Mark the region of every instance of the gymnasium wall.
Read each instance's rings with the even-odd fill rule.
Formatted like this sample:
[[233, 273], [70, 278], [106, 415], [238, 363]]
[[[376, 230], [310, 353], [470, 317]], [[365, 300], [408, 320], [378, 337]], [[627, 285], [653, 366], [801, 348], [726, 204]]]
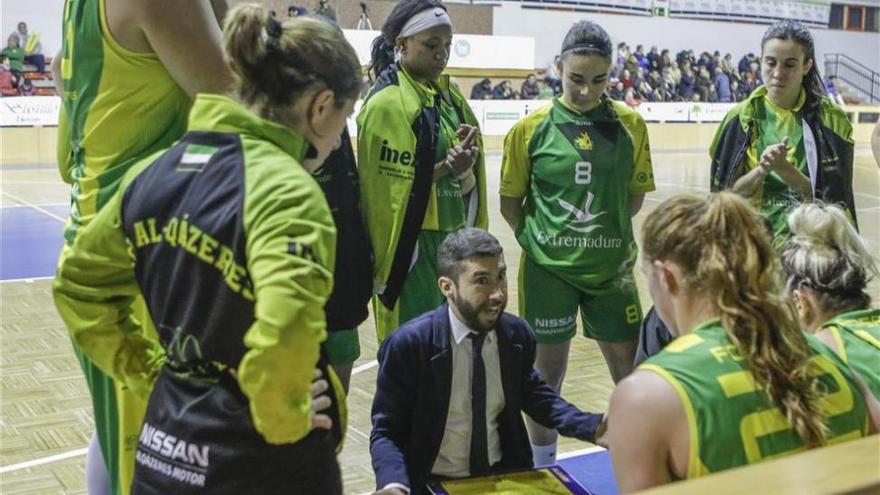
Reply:
[[[737, 62], [745, 53], [752, 52], [758, 54], [760, 50], [760, 39], [769, 26], [736, 23], [604, 14], [526, 9], [515, 3], [506, 3], [494, 8], [493, 35], [533, 36], [536, 41], [535, 68], [545, 69], [559, 51], [563, 37], [573, 23], [584, 18], [599, 23], [608, 31], [615, 45], [622, 40], [634, 48], [639, 44], [644, 44], [646, 53], [655, 44], [661, 49], [668, 48], [674, 54], [684, 49], [693, 49], [697, 52], [718, 50], [723, 54], [730, 52]], [[811, 29], [817, 47], [817, 60], [824, 62], [824, 53], [844, 53], [865, 65], [880, 70], [880, 34], [850, 32], [835, 30]], [[825, 70], [822, 63], [819, 70]]]
[[30, 32], [40, 32], [43, 52], [47, 57], [54, 57], [61, 47], [63, 10], [64, 0], [1, 0], [0, 5], [0, 37], [2, 37], [2, 47], [6, 47], [9, 35], [17, 29], [17, 24], [22, 21], [27, 23]]
[[[336, 10], [338, 24], [345, 29], [355, 29], [362, 10], [359, 5], [361, 1], [367, 4], [368, 12], [374, 30], [380, 30], [383, 23], [397, 2], [393, 0], [328, 0], [328, 4]], [[492, 6], [487, 6], [456, 4], [447, 4], [447, 9], [456, 27], [456, 32], [463, 34], [492, 34]], [[288, 7], [294, 5], [307, 8], [311, 13], [318, 9], [319, 0], [228, 0], [230, 5], [252, 1], [262, 4], [275, 11], [280, 16], [286, 16]]]

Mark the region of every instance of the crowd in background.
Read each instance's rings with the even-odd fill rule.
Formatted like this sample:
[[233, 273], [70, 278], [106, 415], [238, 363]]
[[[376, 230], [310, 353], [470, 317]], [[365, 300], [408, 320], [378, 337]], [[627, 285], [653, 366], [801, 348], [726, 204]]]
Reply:
[[[760, 61], [754, 53], [749, 53], [734, 61], [733, 54], [703, 51], [698, 57], [693, 50], [683, 50], [674, 55], [667, 49], [660, 50], [655, 45], [646, 53], [643, 45], [637, 45], [634, 51], [624, 42], [618, 44], [616, 56], [609, 77], [607, 91], [611, 99], [625, 102], [632, 107], [645, 102], [689, 102], [734, 103], [742, 101], [756, 88], [761, 85]], [[558, 60], [554, 60], [547, 68], [541, 79], [530, 73], [516, 92], [510, 80], [504, 80], [495, 85], [486, 77], [471, 90], [471, 99], [477, 100], [494, 99], [548, 99], [562, 93], [562, 85], [556, 67]], [[837, 102], [843, 106], [843, 99], [836, 86], [836, 78], [831, 76], [825, 79], [826, 92]]]
[[0, 51], [0, 96], [27, 96], [34, 95], [36, 91], [31, 79], [25, 75], [25, 63], [34, 66], [30, 71], [40, 74], [44, 74], [46, 61], [42, 51], [38, 33], [29, 33], [26, 22], [19, 22], [16, 31], [9, 35], [7, 39], [7, 46]]

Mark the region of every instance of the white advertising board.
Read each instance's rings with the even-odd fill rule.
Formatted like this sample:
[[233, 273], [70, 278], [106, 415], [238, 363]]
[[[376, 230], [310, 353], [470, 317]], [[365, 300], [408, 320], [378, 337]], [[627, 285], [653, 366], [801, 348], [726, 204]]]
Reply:
[[29, 96], [27, 97], [8, 97], [0, 98], [0, 126], [4, 127], [21, 126], [56, 126], [59, 120], [61, 100], [58, 96]]

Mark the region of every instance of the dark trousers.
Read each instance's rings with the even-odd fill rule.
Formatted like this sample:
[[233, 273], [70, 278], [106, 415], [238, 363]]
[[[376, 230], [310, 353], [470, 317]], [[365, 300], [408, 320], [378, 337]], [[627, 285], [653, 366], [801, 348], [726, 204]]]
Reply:
[[25, 57], [24, 60], [27, 63], [35, 65], [37, 68], [38, 72], [43, 73], [45, 72], [45, 58], [43, 54], [33, 54]]

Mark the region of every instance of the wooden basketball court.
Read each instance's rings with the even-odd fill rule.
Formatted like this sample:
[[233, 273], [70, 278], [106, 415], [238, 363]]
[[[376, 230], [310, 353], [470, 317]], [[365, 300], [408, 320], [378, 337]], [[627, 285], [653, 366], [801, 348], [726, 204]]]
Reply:
[[[93, 428], [89, 395], [65, 330], [51, 300], [51, 277], [61, 242], [61, 231], [66, 213], [70, 187], [60, 181], [55, 165], [39, 165], [5, 165], [0, 168], [2, 175], [2, 263], [0, 267], [0, 419], [0, 492], [9, 495], [85, 494], [84, 455]], [[363, 493], [375, 489], [368, 450], [370, 426], [369, 412], [376, 381], [376, 338], [371, 320], [360, 327], [362, 354], [355, 365], [349, 402], [350, 420], [345, 447], [340, 457], [346, 493]], [[679, 149], [661, 150], [655, 141], [654, 162], [657, 192], [648, 195], [644, 208], [635, 221], [637, 232], [645, 215], [664, 199], [682, 191], [705, 192], [708, 188], [708, 157], [705, 148], [689, 149], [684, 142]], [[604, 411], [613, 385], [596, 344], [579, 337], [574, 340], [563, 396], [585, 410]], [[866, 145], [857, 145], [854, 183], [861, 231], [875, 247], [880, 245], [880, 174]], [[517, 312], [516, 275], [520, 253], [511, 232], [500, 216], [497, 197], [500, 154], [490, 151], [487, 163], [490, 173], [490, 229], [503, 242], [510, 272], [510, 312]], [[559, 453], [580, 451], [593, 445], [562, 438]], [[637, 273], [644, 307], [651, 306], [641, 275]], [[880, 285], [876, 280], [870, 288], [876, 305], [880, 298]], [[668, 149], [676, 145], [664, 143]]]

